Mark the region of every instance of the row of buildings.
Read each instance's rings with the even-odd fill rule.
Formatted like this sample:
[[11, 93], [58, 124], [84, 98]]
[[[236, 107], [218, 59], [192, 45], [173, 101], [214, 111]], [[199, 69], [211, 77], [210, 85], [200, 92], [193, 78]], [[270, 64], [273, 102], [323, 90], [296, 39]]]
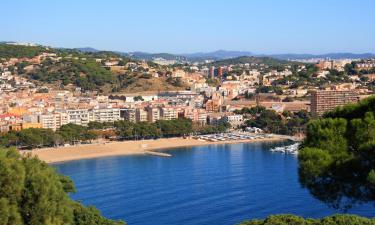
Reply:
[[[234, 114], [234, 110], [246, 107], [263, 106], [277, 112], [306, 110], [319, 117], [326, 111], [345, 104], [358, 101], [361, 88], [356, 86], [355, 82], [335, 84], [333, 90], [315, 90], [319, 87], [307, 86], [290, 87], [294, 79], [284, 79], [306, 69], [305, 65], [297, 65], [297, 68], [287, 65], [277, 69], [262, 64], [248, 63], [215, 67], [209, 67], [205, 65], [187, 65], [189, 69], [176, 68], [166, 71], [158, 71], [154, 68], [149, 67], [145, 62], [129, 62], [125, 63], [116, 58], [94, 60], [110, 70], [124, 69], [133, 71], [141, 70], [151, 74], [155, 77], [162, 76], [169, 76], [180, 79], [190, 87], [190, 91], [125, 94], [100, 95], [94, 92], [82, 91], [78, 88], [74, 91], [60, 91], [45, 87], [46, 92], [40, 90], [44, 88], [36, 85], [17, 73], [17, 64], [26, 60], [31, 66], [37, 65], [47, 58], [55, 60], [61, 60], [60, 56], [53, 53], [44, 53], [39, 56], [29, 59], [10, 59], [0, 63], [0, 131], [17, 130], [34, 127], [48, 128], [54, 130], [65, 124], [71, 123], [85, 126], [91, 122], [112, 122], [120, 120], [127, 120], [133, 122], [154, 122], [158, 120], [172, 120], [178, 118], [187, 118], [200, 125], [208, 124], [216, 125], [222, 122], [229, 122], [234, 128], [243, 122], [242, 116]], [[322, 74], [333, 68], [342, 69], [348, 61], [325, 61], [318, 64]], [[271, 90], [277, 80], [284, 80], [288, 82], [278, 84], [283, 93], [257, 93], [257, 88], [261, 85], [265, 86]], [[218, 77], [219, 84], [210, 85], [207, 78]], [[302, 98], [304, 100], [283, 101], [288, 97]], [[311, 102], [307, 99], [311, 91]], [[76, 60], [85, 60], [83, 57]], [[10, 68], [14, 68], [13, 72]]]

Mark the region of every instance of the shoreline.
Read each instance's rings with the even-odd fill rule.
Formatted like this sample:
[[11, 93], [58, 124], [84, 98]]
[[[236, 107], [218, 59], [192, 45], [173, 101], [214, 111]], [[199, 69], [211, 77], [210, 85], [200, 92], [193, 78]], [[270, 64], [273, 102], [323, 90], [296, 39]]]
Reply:
[[49, 164], [86, 159], [120, 156], [135, 155], [146, 155], [151, 152], [161, 152], [180, 148], [189, 147], [212, 145], [247, 143], [266, 142], [281, 141], [290, 139], [286, 136], [278, 135], [274, 135], [273, 137], [258, 139], [252, 139], [232, 141], [234, 140], [213, 142], [209, 141], [195, 139], [173, 138], [165, 138], [154, 140], [121, 141], [113, 141], [106, 143], [96, 143], [65, 147], [35, 149], [30, 151], [22, 149], [21, 154], [30, 154]]

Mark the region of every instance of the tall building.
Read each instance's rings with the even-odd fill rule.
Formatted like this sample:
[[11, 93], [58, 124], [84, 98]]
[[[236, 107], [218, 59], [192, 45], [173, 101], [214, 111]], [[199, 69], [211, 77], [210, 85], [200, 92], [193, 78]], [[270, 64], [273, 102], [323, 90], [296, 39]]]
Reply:
[[194, 122], [198, 123], [202, 125], [205, 125], [207, 121], [207, 115], [206, 110], [202, 109], [190, 108], [188, 107], [183, 110], [183, 117], [190, 119]]
[[121, 109], [120, 112], [120, 117], [123, 118], [128, 121], [135, 123], [136, 121], [136, 109]]
[[177, 119], [178, 117], [178, 112], [175, 108], [171, 107], [161, 107], [160, 110], [160, 116], [162, 120], [170, 120]]
[[311, 112], [313, 116], [320, 116], [325, 112], [332, 110], [336, 107], [346, 105], [346, 104], [358, 102], [359, 98], [357, 94], [353, 91], [333, 90], [317, 90], [311, 92]]
[[38, 116], [38, 123], [40, 123], [42, 128], [51, 129], [55, 131], [61, 127], [63, 125], [68, 124], [68, 114], [60, 112], [56, 113], [42, 114]]
[[223, 67], [219, 66], [221, 67], [218, 67], [218, 77], [220, 77], [220, 79], [223, 75]]
[[215, 67], [213, 66], [211, 66], [209, 72], [209, 76], [210, 78], [214, 78], [215, 74]]
[[318, 68], [322, 70], [327, 69], [333, 69], [333, 61], [331, 60], [322, 60], [324, 61], [319, 61], [316, 65]]
[[148, 115], [147, 111], [143, 108], [137, 108], [136, 111], [136, 122], [144, 122], [148, 121]]
[[149, 107], [146, 108], [147, 112], [148, 122], [152, 123], [155, 122], [160, 119], [160, 112], [159, 108]]

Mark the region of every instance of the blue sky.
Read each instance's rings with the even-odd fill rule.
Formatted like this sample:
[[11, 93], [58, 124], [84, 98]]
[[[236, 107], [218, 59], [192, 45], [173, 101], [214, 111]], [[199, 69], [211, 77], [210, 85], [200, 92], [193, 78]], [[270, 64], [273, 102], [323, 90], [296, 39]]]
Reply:
[[369, 52], [375, 53], [375, 0], [213, 0], [22, 0], [1, 0], [0, 27], [0, 40], [9, 41], [32, 42], [59, 47], [84, 47], [88, 46], [103, 50], [136, 51], [183, 53], [203, 51], [213, 51], [218, 49], [251, 51], [255, 53], [309, 53], [350, 52], [358, 53]]

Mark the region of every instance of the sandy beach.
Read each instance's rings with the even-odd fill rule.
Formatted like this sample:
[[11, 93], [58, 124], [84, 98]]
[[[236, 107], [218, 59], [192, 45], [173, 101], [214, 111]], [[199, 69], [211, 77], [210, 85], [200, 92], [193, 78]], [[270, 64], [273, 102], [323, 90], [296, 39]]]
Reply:
[[175, 148], [219, 144], [228, 144], [248, 142], [278, 141], [287, 139], [287, 137], [281, 136], [274, 136], [274, 137], [252, 140], [228, 141], [213, 142], [195, 139], [173, 138], [153, 140], [126, 141], [120, 142], [116, 141], [105, 143], [99, 143], [65, 147], [51, 148], [37, 149], [30, 151], [23, 151], [20, 153], [31, 153], [31, 155], [36, 156], [40, 159], [48, 163], [52, 163], [76, 160], [93, 158], [126, 155], [137, 155], [145, 154], [149, 151], [161, 151]]

